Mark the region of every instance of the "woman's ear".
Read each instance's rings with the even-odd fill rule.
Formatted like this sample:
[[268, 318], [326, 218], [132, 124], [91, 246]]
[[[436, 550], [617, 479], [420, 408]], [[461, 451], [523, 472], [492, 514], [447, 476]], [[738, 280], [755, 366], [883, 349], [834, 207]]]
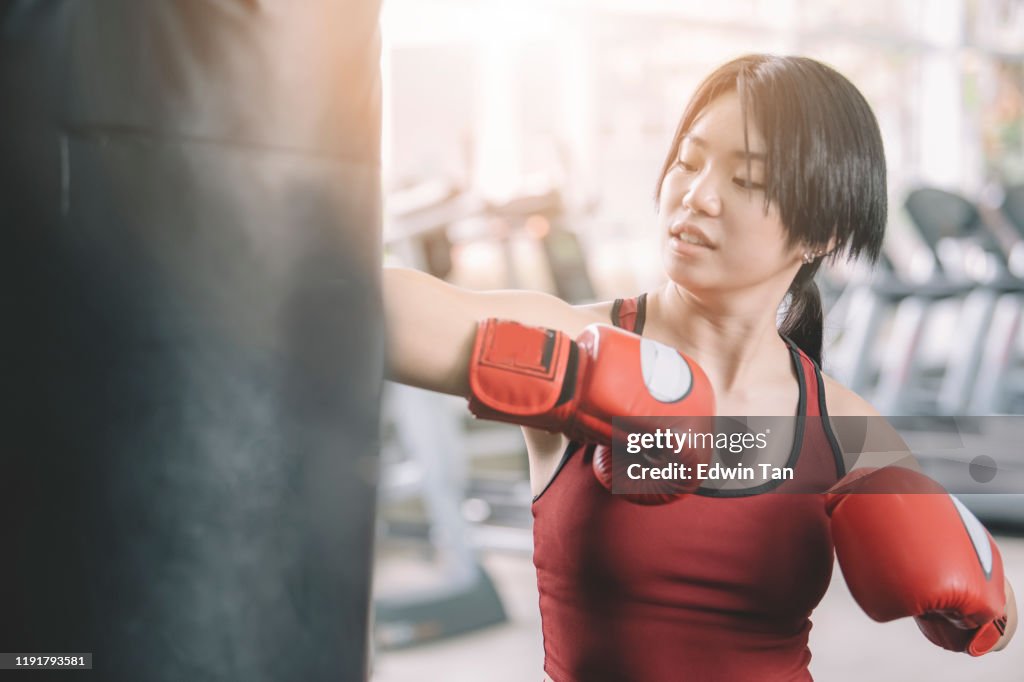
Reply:
[[809, 264], [813, 263], [828, 253], [824, 248], [805, 245], [801, 253], [802, 255], [802, 262], [805, 264]]
[[802, 256], [802, 260], [804, 264], [810, 264], [833, 253], [836, 247], [837, 239], [833, 234], [826, 245], [803, 243], [800, 252]]

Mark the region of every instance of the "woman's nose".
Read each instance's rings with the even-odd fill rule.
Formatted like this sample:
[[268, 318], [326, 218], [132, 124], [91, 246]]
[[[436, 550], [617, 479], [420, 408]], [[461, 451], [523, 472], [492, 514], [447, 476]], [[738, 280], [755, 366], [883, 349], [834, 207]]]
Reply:
[[706, 171], [694, 177], [683, 197], [683, 206], [693, 211], [716, 217], [721, 211], [721, 198], [714, 181], [711, 177], [711, 173]]

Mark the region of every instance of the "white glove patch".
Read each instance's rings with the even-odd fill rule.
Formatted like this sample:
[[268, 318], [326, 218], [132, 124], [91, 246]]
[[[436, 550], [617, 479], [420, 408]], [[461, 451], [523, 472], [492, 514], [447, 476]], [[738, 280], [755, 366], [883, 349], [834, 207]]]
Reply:
[[640, 343], [642, 376], [646, 387], [652, 396], [657, 400], [664, 403], [674, 403], [685, 397], [692, 388], [693, 378], [690, 368], [680, 353], [676, 350], [651, 339], [642, 338]]
[[993, 556], [991, 544], [986, 530], [977, 518], [954, 496], [950, 495], [968, 533], [987, 578], [991, 577], [993, 562]]

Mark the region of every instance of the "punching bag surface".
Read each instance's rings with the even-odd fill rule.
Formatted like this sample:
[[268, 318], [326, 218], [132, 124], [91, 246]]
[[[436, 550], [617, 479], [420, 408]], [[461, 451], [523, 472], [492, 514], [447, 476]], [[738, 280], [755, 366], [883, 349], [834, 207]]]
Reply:
[[0, 653], [92, 653], [92, 677], [105, 680], [360, 680], [366, 677], [382, 340], [379, 283], [379, 8], [376, 0], [15, 0], [0, 8], [0, 228], [4, 237], [3, 426], [0, 478]]

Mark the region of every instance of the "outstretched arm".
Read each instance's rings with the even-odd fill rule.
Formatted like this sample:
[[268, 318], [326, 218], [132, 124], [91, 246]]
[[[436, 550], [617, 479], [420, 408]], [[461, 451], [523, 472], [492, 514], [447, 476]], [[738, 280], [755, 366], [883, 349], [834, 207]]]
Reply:
[[398, 268], [385, 268], [383, 274], [384, 309], [387, 339], [388, 379], [451, 395], [469, 396], [468, 363], [478, 322], [488, 318], [511, 319], [526, 325], [551, 328], [576, 337], [587, 324], [606, 321], [587, 308], [577, 308], [553, 296], [540, 292], [508, 290], [477, 292], [459, 288], [420, 271]]

